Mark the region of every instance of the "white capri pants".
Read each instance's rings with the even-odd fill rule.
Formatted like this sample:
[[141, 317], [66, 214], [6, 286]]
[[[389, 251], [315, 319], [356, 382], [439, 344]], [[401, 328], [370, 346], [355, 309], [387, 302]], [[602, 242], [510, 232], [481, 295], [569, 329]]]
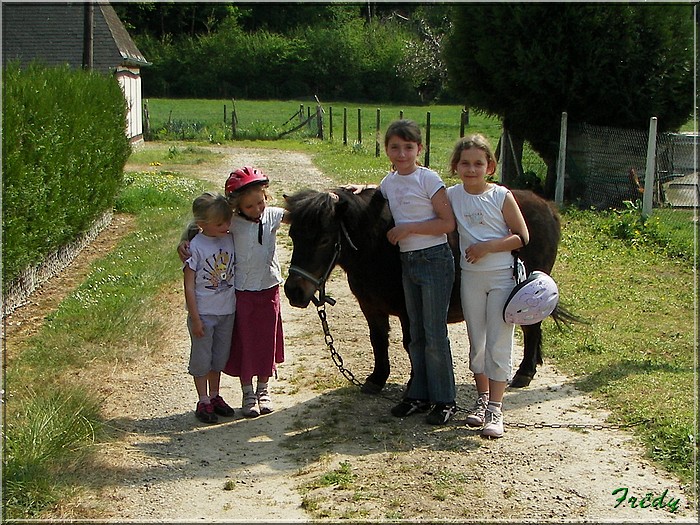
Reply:
[[497, 381], [510, 381], [512, 372], [512, 360], [514, 325], [504, 322], [502, 312], [506, 301], [515, 284], [512, 267], [500, 270], [482, 271], [461, 270], [461, 305], [464, 313], [470, 347], [469, 352], [469, 368], [475, 374], [485, 374], [489, 379]]

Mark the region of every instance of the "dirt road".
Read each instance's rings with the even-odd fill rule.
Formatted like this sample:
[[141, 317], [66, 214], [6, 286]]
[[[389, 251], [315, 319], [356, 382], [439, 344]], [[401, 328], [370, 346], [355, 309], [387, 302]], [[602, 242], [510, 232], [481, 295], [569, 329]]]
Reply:
[[[277, 411], [251, 420], [237, 415], [216, 425], [203, 425], [194, 418], [195, 395], [192, 381], [186, 372], [189, 341], [179, 285], [163, 292], [162, 312], [172, 327], [171, 336], [148, 359], [112, 370], [103, 387], [105, 415], [117, 438], [99, 449], [99, 463], [87, 480], [94, 489], [72, 505], [85, 516], [122, 522], [136, 520], [171, 522], [297, 522], [317, 520], [413, 520], [579, 522], [697, 522], [697, 514], [678, 481], [643, 459], [640, 446], [628, 430], [611, 430], [517, 427], [513, 423], [605, 424], [606, 412], [548, 364], [543, 365], [529, 388], [507, 391], [505, 400], [506, 434], [501, 440], [487, 440], [465, 426], [462, 412], [446, 427], [431, 427], [418, 415], [401, 421], [388, 415], [408, 376], [408, 361], [398, 341], [400, 331], [396, 322], [392, 331], [392, 374], [383, 396], [365, 396], [338, 373], [330, 359], [315, 309], [296, 310], [283, 301], [287, 359], [270, 385]], [[276, 196], [304, 187], [327, 188], [332, 186], [303, 154], [274, 151], [218, 148], [227, 156], [219, 168], [198, 175], [222, 185], [230, 167], [252, 164], [269, 173]], [[327, 288], [338, 303], [326, 309], [336, 345], [346, 364], [361, 381], [369, 371], [370, 351], [366, 325], [340, 270], [336, 270]], [[467, 365], [466, 331], [462, 324], [450, 326], [460, 406], [467, 406], [475, 394]], [[222, 395], [237, 408], [242, 397], [235, 379], [224, 376]], [[280, 258], [286, 273], [290, 254], [289, 242], [283, 232], [279, 240]], [[517, 347], [514, 362], [519, 362], [523, 349]]]

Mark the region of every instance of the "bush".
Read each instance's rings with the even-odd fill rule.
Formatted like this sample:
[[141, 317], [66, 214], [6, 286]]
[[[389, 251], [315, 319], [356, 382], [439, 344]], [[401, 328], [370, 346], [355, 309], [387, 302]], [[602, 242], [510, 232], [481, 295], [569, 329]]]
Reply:
[[67, 67], [47, 68], [34, 64], [22, 71], [17, 64], [10, 64], [3, 73], [3, 289], [26, 268], [40, 264], [46, 256], [88, 230], [95, 219], [112, 207], [122, 179], [122, 170], [131, 151], [125, 132], [126, 103], [118, 83], [113, 79], [97, 73], [71, 69]]

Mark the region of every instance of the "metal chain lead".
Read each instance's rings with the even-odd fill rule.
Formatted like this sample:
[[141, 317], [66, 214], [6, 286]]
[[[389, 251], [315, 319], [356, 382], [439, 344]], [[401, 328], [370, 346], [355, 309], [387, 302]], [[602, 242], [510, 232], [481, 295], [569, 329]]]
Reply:
[[[566, 423], [526, 423], [518, 422], [512, 423], [504, 422], [505, 426], [516, 428], [532, 428], [536, 429], [549, 428], [555, 428], [586, 430], [619, 430], [629, 428], [650, 422], [652, 420], [646, 419], [635, 422], [626, 424], [588, 424]], [[329, 349], [333, 362], [344, 377], [351, 383], [360, 388], [364, 385], [358, 381], [352, 371], [344, 367], [343, 359], [334, 346], [334, 339], [330, 331], [327, 319], [324, 303], [317, 307], [317, 312], [321, 322], [324, 334], [325, 342]], [[457, 407], [459, 411], [464, 411], [464, 409]]]
[[325, 302], [322, 305], [317, 307], [317, 310], [322, 326], [324, 332], [325, 342], [330, 351], [333, 362], [344, 377], [353, 384], [361, 388], [362, 384], [355, 377], [352, 371], [344, 367], [342, 356], [337, 351], [334, 346], [334, 340], [329, 328], [327, 321], [327, 318], [325, 310]]

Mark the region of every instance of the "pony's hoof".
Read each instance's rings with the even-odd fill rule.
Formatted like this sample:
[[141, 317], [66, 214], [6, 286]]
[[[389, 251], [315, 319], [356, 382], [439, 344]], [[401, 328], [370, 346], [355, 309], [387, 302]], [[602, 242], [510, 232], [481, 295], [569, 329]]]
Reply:
[[521, 388], [529, 386], [530, 383], [534, 375], [530, 376], [520, 373], [516, 373], [509, 385], [509, 387], [514, 388]]
[[383, 389], [383, 385], [378, 385], [372, 382], [367, 380], [361, 387], [361, 392], [367, 394], [375, 395], [380, 393]]

